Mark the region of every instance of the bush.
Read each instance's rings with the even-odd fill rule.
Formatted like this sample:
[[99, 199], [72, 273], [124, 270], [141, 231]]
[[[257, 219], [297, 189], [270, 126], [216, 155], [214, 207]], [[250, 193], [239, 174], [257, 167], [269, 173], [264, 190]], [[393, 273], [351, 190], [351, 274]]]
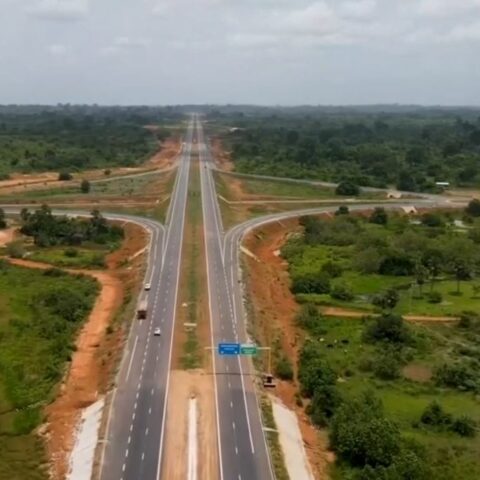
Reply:
[[63, 171], [59, 173], [58, 178], [59, 181], [68, 181], [72, 180], [73, 177], [72, 174], [66, 171]]
[[82, 180], [80, 188], [82, 193], [89, 193], [90, 191], [90, 183], [88, 180], [84, 179], [85, 180]]
[[407, 326], [401, 316], [391, 313], [387, 314], [383, 314], [374, 319], [371, 323], [366, 326], [363, 335], [364, 341], [371, 343], [380, 342], [389, 342], [389, 343], [402, 345], [411, 342], [411, 336]]
[[445, 223], [443, 218], [438, 214], [434, 213], [427, 213], [423, 215], [422, 215], [421, 219], [422, 225], [429, 227], [443, 227]]
[[325, 427], [336, 410], [341, 403], [341, 397], [336, 386], [334, 385], [320, 385], [315, 390], [310, 403], [307, 409], [307, 413], [311, 416], [312, 421], [318, 426]]
[[382, 403], [370, 393], [366, 393], [358, 398], [354, 398], [342, 403], [335, 414], [331, 423], [330, 440], [332, 446], [339, 456], [353, 466], [362, 467], [366, 465], [377, 466], [389, 466], [400, 452], [401, 437], [397, 426], [384, 417]]
[[349, 215], [350, 212], [348, 206], [342, 205], [343, 206], [339, 206], [337, 210], [335, 212], [335, 216], [348, 215]]
[[335, 191], [336, 195], [349, 196], [355, 196], [359, 194], [360, 192], [360, 188], [355, 184], [349, 181], [340, 182]]
[[465, 415], [454, 420], [450, 428], [451, 431], [463, 437], [467, 437], [472, 438], [476, 436], [477, 429], [477, 425], [475, 421], [471, 418]]
[[466, 214], [472, 217], [480, 217], [480, 200], [478, 199], [472, 199], [469, 203], [465, 210]]
[[109, 176], [111, 174], [111, 170], [109, 169], [105, 169], [104, 171], [104, 175], [107, 176]]
[[383, 207], [376, 207], [370, 216], [369, 221], [372, 223], [382, 225], [386, 225], [388, 222], [388, 215], [386, 211]]
[[336, 284], [332, 289], [330, 295], [333, 299], [335, 299], [343, 301], [350, 301], [354, 299], [354, 295], [350, 286], [345, 284]]
[[444, 429], [448, 427], [452, 424], [452, 416], [446, 413], [438, 402], [432, 401], [424, 410], [421, 416], [420, 420], [422, 424], [437, 428]]
[[293, 277], [291, 289], [294, 294], [305, 293], [311, 293], [320, 294], [329, 293], [330, 289], [330, 280], [326, 275], [322, 274], [309, 273], [309, 274], [298, 275]]
[[393, 309], [399, 301], [399, 295], [397, 290], [393, 289], [390, 289], [385, 292], [374, 296], [372, 300], [373, 305], [380, 307], [383, 310], [389, 309]]
[[337, 263], [329, 261], [329, 262], [324, 263], [321, 268], [321, 272], [326, 274], [328, 277], [332, 278], [336, 278], [342, 275], [342, 267]]
[[78, 256], [78, 250], [77, 250], [74, 248], [69, 248], [63, 251], [64, 255], [65, 256], [70, 258], [74, 258]]
[[387, 349], [377, 356], [374, 361], [374, 373], [377, 378], [387, 381], [394, 380], [400, 377], [401, 362], [398, 355], [392, 349]]
[[317, 308], [314, 304], [310, 303], [305, 303], [301, 308], [299, 312], [296, 317], [296, 322], [300, 327], [312, 332], [319, 334], [324, 334], [325, 332], [322, 326], [322, 317], [319, 312]]
[[25, 254], [25, 250], [22, 242], [20, 241], [15, 241], [11, 242], [6, 245], [6, 249], [7, 255], [11, 257], [12, 258], [23, 258]]
[[432, 291], [434, 292], [429, 292], [425, 295], [427, 295], [427, 301], [430, 303], [434, 304], [438, 304], [442, 302], [443, 298], [441, 293], [436, 291]]
[[480, 386], [479, 377], [477, 369], [474, 364], [465, 360], [454, 364], [443, 364], [435, 370], [434, 377], [436, 384], [440, 386], [450, 387], [464, 391], [480, 391]]
[[293, 380], [294, 376], [293, 367], [291, 361], [283, 354], [276, 363], [275, 368], [275, 373], [278, 378], [289, 381]]
[[308, 341], [304, 345], [300, 354], [298, 376], [302, 389], [302, 394], [307, 397], [312, 397], [318, 388], [327, 385], [335, 385], [337, 376], [326, 360], [320, 354], [320, 350], [321, 346], [316, 342]]

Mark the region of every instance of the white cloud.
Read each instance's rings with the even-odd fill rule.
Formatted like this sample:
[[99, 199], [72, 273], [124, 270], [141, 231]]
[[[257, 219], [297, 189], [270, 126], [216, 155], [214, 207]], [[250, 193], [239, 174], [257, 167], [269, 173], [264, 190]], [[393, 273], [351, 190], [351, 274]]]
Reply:
[[338, 12], [342, 15], [347, 17], [360, 18], [365, 18], [371, 16], [375, 12], [377, 5], [376, 0], [350, 0], [338, 4]]
[[112, 44], [102, 48], [100, 51], [102, 55], [113, 55], [117, 54], [131, 50], [139, 50], [148, 48], [151, 44], [151, 41], [149, 39], [141, 37], [136, 37], [134, 38], [126, 36], [120, 36], [115, 38], [112, 42]]
[[86, 17], [89, 12], [89, 0], [39, 0], [34, 4], [27, 8], [26, 12], [31, 15], [43, 19], [62, 21], [73, 21], [80, 20]]
[[53, 56], [59, 57], [67, 55], [68, 49], [65, 45], [59, 44], [52, 44], [47, 47], [48, 52]]
[[437, 17], [441, 17], [459, 13], [480, 8], [480, 0], [420, 0], [418, 7], [418, 12], [422, 15]]

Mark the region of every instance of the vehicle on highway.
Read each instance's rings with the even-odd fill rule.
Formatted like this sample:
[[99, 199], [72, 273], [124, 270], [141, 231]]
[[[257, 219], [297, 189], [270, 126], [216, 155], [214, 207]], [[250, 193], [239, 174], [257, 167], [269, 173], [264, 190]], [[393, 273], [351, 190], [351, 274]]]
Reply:
[[140, 319], [145, 319], [147, 318], [148, 304], [147, 300], [145, 299], [140, 302], [140, 303], [137, 310], [137, 318]]
[[150, 283], [146, 283], [144, 287], [144, 289], [145, 291], [149, 291], [151, 289], [151, 285]]
[[156, 336], [160, 336], [161, 334], [161, 329], [158, 327], [157, 326], [154, 330], [154, 331], [153, 335]]

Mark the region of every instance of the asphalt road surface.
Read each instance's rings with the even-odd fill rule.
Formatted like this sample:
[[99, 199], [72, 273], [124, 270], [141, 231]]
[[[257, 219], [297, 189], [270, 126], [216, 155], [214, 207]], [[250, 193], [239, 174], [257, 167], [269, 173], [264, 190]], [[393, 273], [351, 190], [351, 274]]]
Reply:
[[[160, 477], [166, 415], [175, 315], [181, 259], [181, 255], [188, 185], [193, 128], [193, 123], [189, 124], [167, 220], [166, 232], [161, 239], [153, 240], [149, 260], [149, 268], [145, 281], [151, 284], [150, 291], [144, 293], [148, 301], [148, 312], [146, 320], [136, 320], [131, 330], [126, 351], [120, 369], [108, 420], [105, 447], [101, 468], [101, 480], [155, 480]], [[154, 336], [153, 332], [158, 326], [161, 330], [161, 336]]]
[[[229, 357], [219, 356], [214, 350], [212, 358], [212, 363], [214, 374], [216, 399], [220, 478], [230, 480], [267, 480], [273, 478], [271, 465], [262, 425], [259, 407], [253, 382], [254, 378], [251, 362], [241, 357]], [[223, 257], [223, 228], [211, 169], [212, 163], [205, 144], [201, 122], [196, 122], [200, 162], [202, 198], [207, 265], [212, 343], [213, 347], [222, 342], [246, 343], [247, 339], [244, 317], [239, 315], [231, 292], [239, 286], [230, 282], [227, 273], [228, 269]]]

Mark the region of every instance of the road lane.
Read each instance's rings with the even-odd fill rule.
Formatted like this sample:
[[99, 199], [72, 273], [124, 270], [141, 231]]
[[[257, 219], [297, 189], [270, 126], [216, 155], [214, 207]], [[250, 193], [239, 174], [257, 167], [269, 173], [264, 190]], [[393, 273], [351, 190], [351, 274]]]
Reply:
[[[235, 357], [220, 357], [214, 354], [213, 363], [216, 391], [217, 421], [220, 457], [219, 462], [220, 478], [240, 480], [267, 480], [273, 477], [255, 391], [253, 369], [249, 361]], [[205, 144], [201, 123], [197, 121], [197, 133], [201, 172], [202, 201], [204, 218], [204, 233], [207, 256], [207, 264], [212, 340], [214, 346], [221, 342], [247, 342], [243, 320], [240, 322], [235, 313], [231, 287], [228, 281], [223, 254], [223, 228], [207, 148]]]

